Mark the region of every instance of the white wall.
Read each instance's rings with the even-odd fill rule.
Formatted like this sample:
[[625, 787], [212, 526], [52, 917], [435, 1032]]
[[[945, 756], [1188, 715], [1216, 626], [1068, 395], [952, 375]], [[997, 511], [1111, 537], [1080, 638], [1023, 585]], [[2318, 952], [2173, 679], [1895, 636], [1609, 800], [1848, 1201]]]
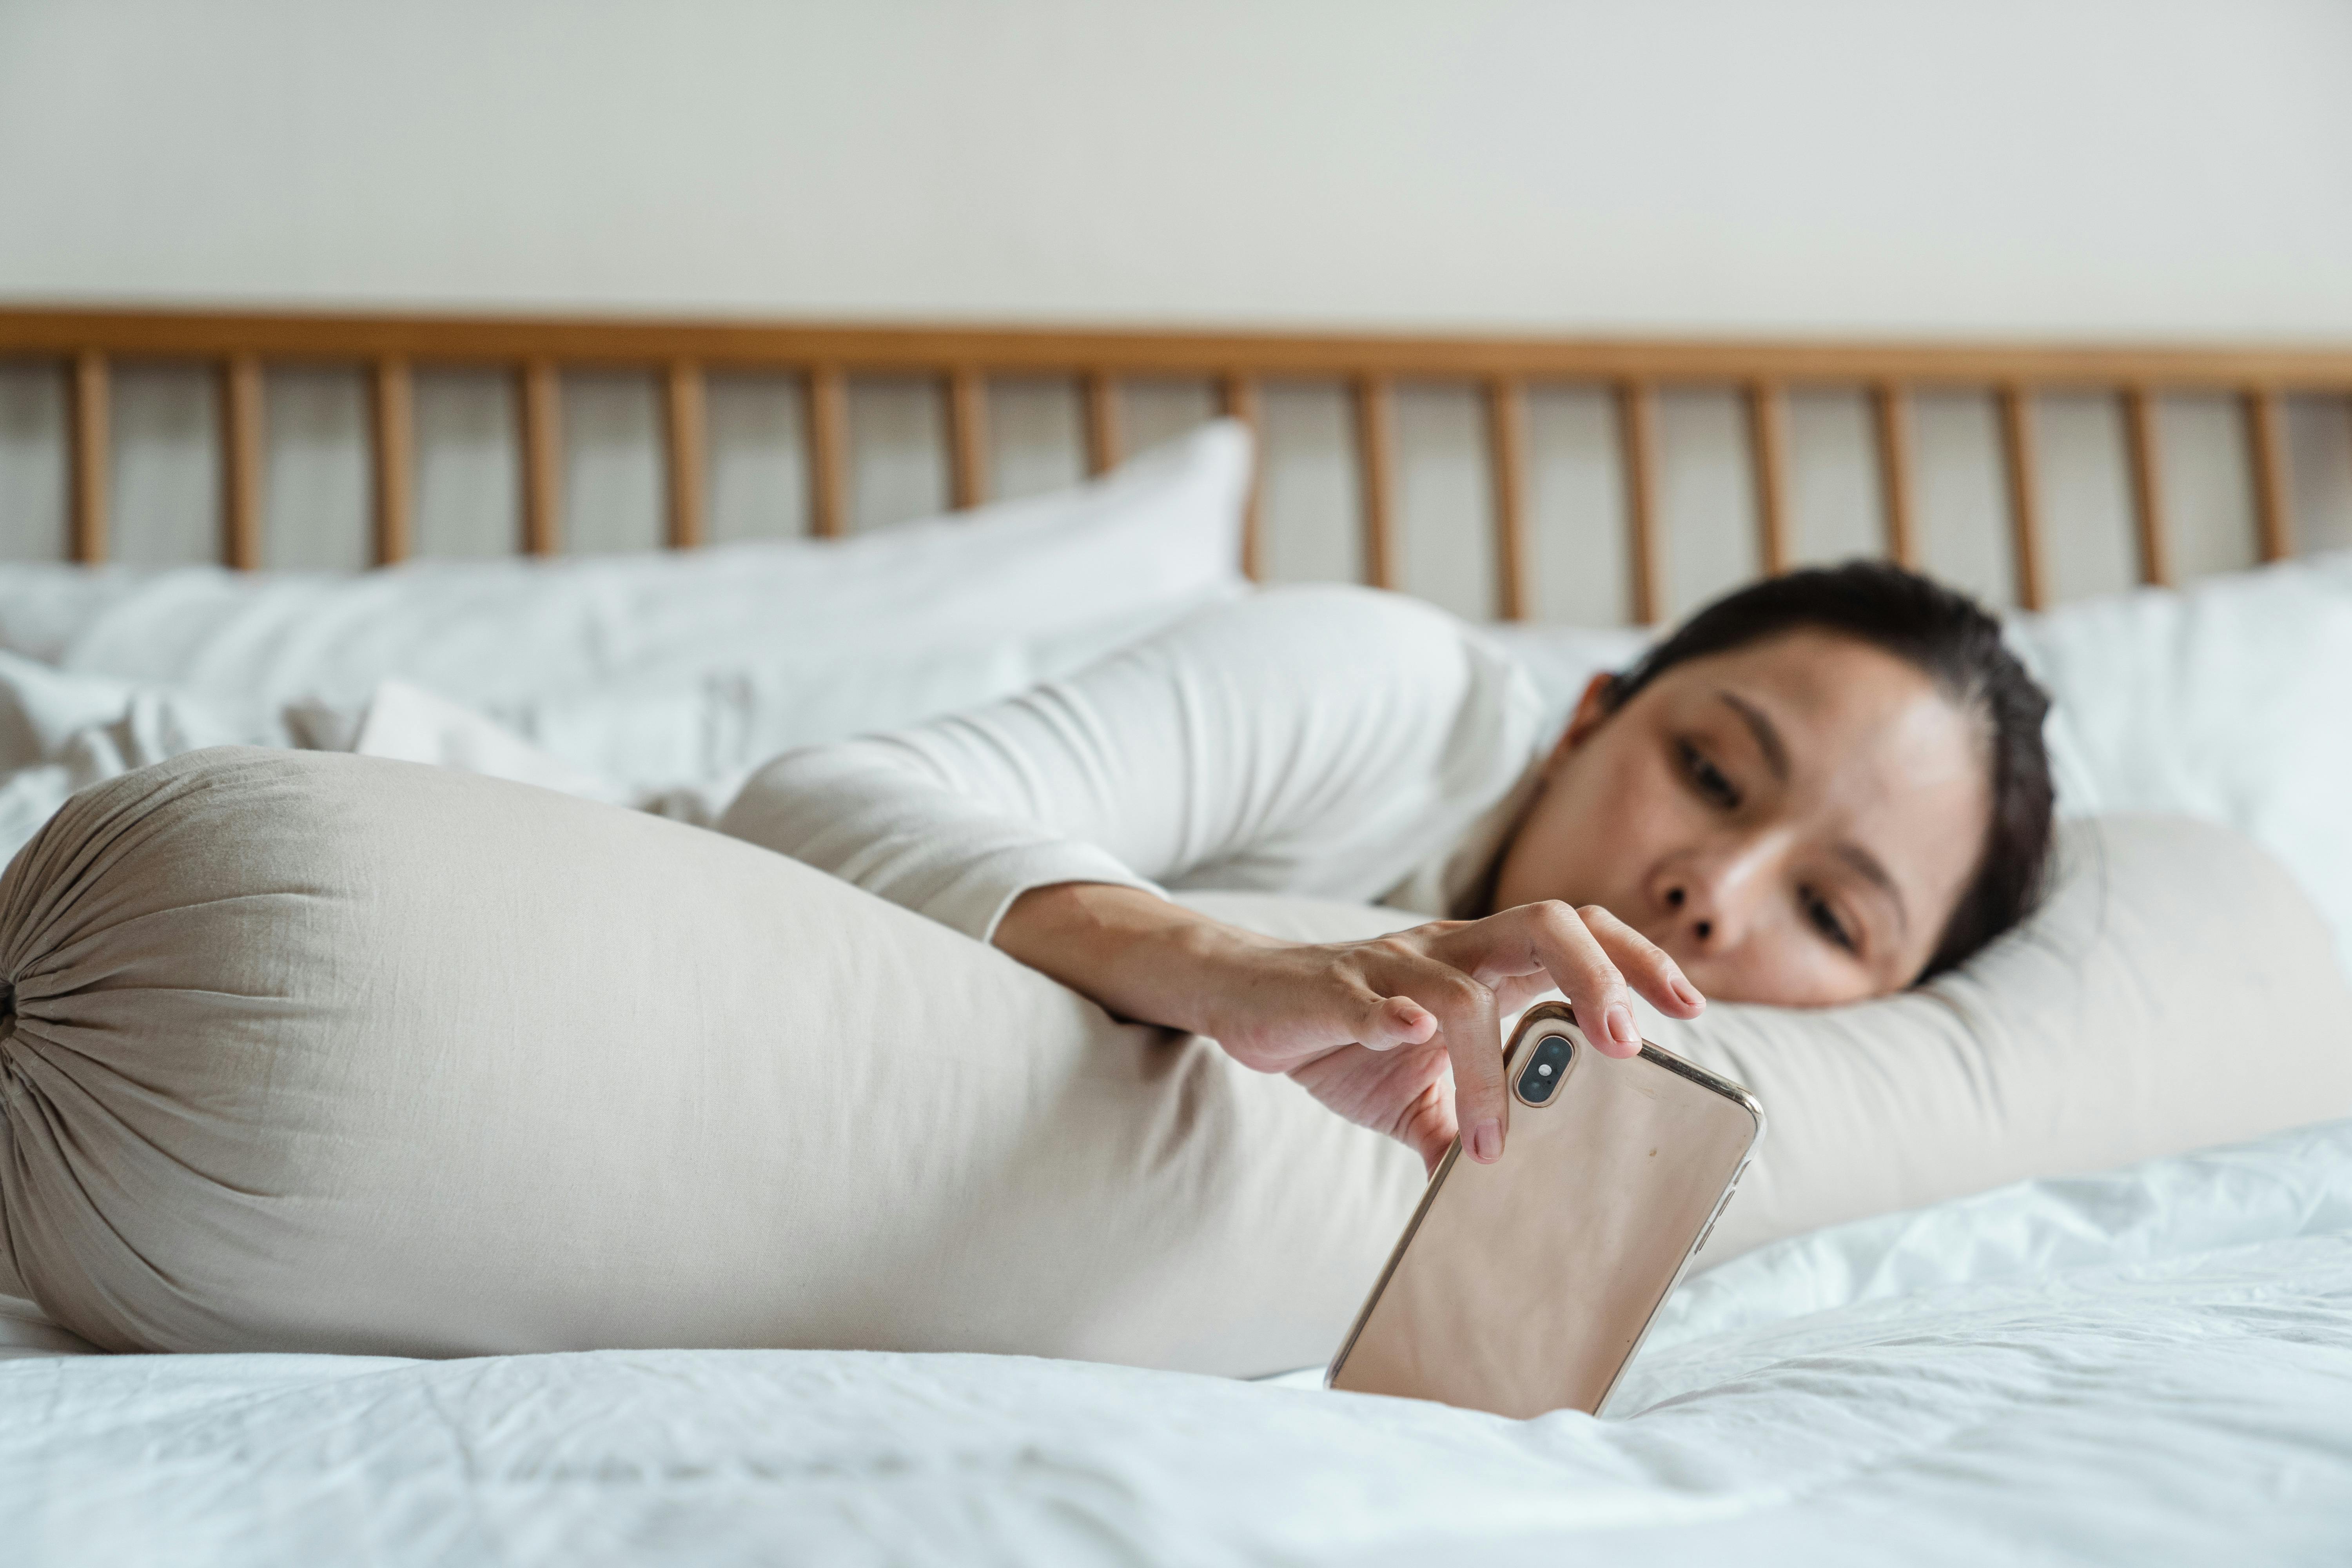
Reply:
[[[1406, 327], [2352, 339], [2352, 0], [1011, 0], [521, 4], [521, 0], [0, 0], [0, 297]], [[116, 378], [112, 552], [152, 564], [209, 558], [218, 539], [215, 392], [201, 367], [140, 366]], [[1622, 509], [1606, 404], [1562, 387], [1536, 396], [1530, 457], [1538, 613], [1591, 622], [1626, 615]], [[279, 370], [268, 380], [266, 555], [276, 565], [361, 565], [367, 547], [362, 393], [354, 372]], [[1475, 616], [1491, 608], [1477, 412], [1466, 388], [1409, 388], [1398, 405], [1405, 585]], [[419, 380], [419, 542], [440, 555], [512, 549], [517, 472], [509, 389], [496, 377], [431, 374]], [[1664, 402], [1668, 603], [1686, 607], [1750, 569], [1752, 509], [1728, 395], [1693, 390]], [[566, 546], [648, 548], [660, 537], [655, 388], [645, 376], [566, 377]], [[1352, 574], [1354, 489], [1338, 387], [1270, 387], [1264, 497], [1276, 576]], [[1932, 567], [2000, 602], [2011, 578], [1990, 413], [1981, 398], [1946, 397], [1919, 405], [1920, 517]], [[2048, 398], [2040, 413], [2056, 590], [2072, 597], [2130, 581], [2129, 513], [2112, 408]], [[794, 387], [777, 379], [713, 382], [713, 519], [719, 536], [798, 532], [805, 521]], [[53, 365], [0, 364], [0, 556], [55, 557], [64, 538], [63, 386]], [[1860, 401], [1829, 392], [1798, 400], [1790, 426], [1798, 545], [1814, 558], [1876, 548], [1879, 521]], [[2252, 558], [2243, 452], [2226, 405], [2168, 400], [2168, 483], [2185, 568], [2223, 570]], [[933, 391], [867, 383], [853, 387], [854, 499], [861, 526], [944, 504]], [[1073, 388], [998, 384], [991, 420], [1001, 489], [1048, 489], [1080, 471]], [[2352, 426], [2341, 399], [2298, 399], [2291, 417], [2299, 523], [2312, 547], [2352, 544]], [[1127, 419], [1139, 441], [1204, 416], [1205, 387], [1131, 385]]]
[[606, 4], [432, 0], [366, 5], [304, 0], [0, 0], [0, 295], [648, 308], [776, 313], [1622, 329], [2352, 336], [2352, 6], [2342, 0], [1227, 0]]

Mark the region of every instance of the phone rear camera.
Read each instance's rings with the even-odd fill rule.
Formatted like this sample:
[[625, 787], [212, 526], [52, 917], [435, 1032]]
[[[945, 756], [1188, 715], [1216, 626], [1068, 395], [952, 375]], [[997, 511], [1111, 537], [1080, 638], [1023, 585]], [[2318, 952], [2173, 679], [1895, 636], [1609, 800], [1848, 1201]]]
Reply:
[[1564, 1077], [1572, 1044], [1567, 1037], [1553, 1036], [1544, 1038], [1530, 1055], [1517, 1086], [1519, 1098], [1528, 1104], [1539, 1105], [1549, 1101]]

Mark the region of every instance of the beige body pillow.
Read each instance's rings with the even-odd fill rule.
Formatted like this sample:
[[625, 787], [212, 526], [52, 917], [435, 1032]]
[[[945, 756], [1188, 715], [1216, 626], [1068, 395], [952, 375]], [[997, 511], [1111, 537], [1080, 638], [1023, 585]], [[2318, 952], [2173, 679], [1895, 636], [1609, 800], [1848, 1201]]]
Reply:
[[1023, 1352], [1253, 1374], [1326, 1356], [1423, 1185], [1411, 1152], [1331, 1116], [1291, 1082], [1243, 1070], [1209, 1042], [1114, 1023], [1097, 1007], [987, 946], [774, 853], [705, 830], [476, 774], [339, 754], [219, 748], [101, 783], [70, 800], [0, 879], [0, 975], [15, 991], [0, 1048], [7, 1100], [0, 1173], [0, 1293], [30, 1294], [57, 1322], [110, 1350], [317, 1350], [436, 1355], [620, 1346], [801, 1346]]
[[[0, 1150], [0, 1292], [29, 1292], [58, 1322], [109, 1348], [460, 1353], [604, 1346], [824, 1346], [1018, 1352], [1250, 1374], [1320, 1360], [1333, 1348], [1421, 1188], [1419, 1163], [1402, 1148], [1339, 1121], [1287, 1082], [1242, 1070], [1209, 1043], [1110, 1022], [1100, 1010], [985, 946], [739, 840], [500, 781], [368, 758], [235, 750], [193, 753], [77, 795], [0, 879], [0, 974], [14, 990], [0, 1043], [6, 1143]], [[2079, 944], [1987, 960], [1980, 975], [2028, 974], [2051, 1024], [2008, 1025], [1982, 977], [1872, 1007], [1818, 1016], [1718, 1009], [1687, 1046], [1752, 1083], [1774, 1117], [1773, 1137], [1712, 1250], [2033, 1171], [2106, 1163], [2336, 1113], [2351, 1099], [2345, 994], [2309, 909], [2260, 854], [2215, 830], [2149, 823], [2110, 835], [2105, 921]], [[1397, 922], [1393, 911], [1237, 898], [1223, 906], [1312, 934], [1359, 934]], [[2148, 941], [2154, 961], [2101, 955]]]

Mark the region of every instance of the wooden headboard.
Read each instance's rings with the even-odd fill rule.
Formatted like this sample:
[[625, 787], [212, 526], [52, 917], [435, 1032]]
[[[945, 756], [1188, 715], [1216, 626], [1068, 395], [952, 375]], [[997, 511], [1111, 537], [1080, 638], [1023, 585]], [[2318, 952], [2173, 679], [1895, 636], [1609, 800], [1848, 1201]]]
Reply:
[[[1067, 374], [1080, 385], [1087, 461], [1098, 472], [1121, 456], [1118, 386], [1123, 378], [1182, 375], [1212, 380], [1224, 412], [1255, 423], [1263, 384], [1291, 379], [1339, 380], [1350, 389], [1365, 578], [1392, 586], [1398, 569], [1391, 392], [1400, 382], [1471, 383], [1483, 390], [1499, 613], [1521, 619], [1528, 611], [1526, 400], [1530, 384], [1606, 386], [1616, 410], [1633, 613], [1646, 624], [1663, 616], [1654, 397], [1662, 386], [1733, 386], [1743, 398], [1760, 564], [1776, 572], [1790, 561], [1785, 396], [1792, 386], [1860, 387], [1869, 396], [1885, 553], [1909, 565], [1920, 559], [1910, 456], [1909, 396], [1916, 388], [1988, 388], [1996, 399], [2018, 605], [2037, 609], [2049, 598], [2035, 458], [2033, 400], [2041, 392], [2091, 391], [2120, 400], [2141, 580], [2160, 585], [2173, 579], [2153, 399], [2170, 391], [2227, 392], [2241, 403], [2259, 559], [2294, 553], [2283, 395], [2352, 394], [2352, 349], [1360, 336], [1022, 328], [876, 327], [698, 321], [16, 309], [0, 310], [0, 360], [54, 360], [68, 384], [68, 557], [99, 563], [108, 555], [110, 368], [119, 362], [203, 362], [221, 377], [222, 563], [247, 569], [261, 562], [264, 372], [271, 364], [353, 364], [369, 376], [373, 556], [380, 565], [405, 558], [413, 537], [412, 367], [494, 365], [513, 374], [521, 458], [520, 548], [537, 554], [559, 550], [562, 372], [584, 368], [647, 368], [661, 376], [667, 542], [688, 549], [706, 537], [704, 377], [707, 370], [786, 370], [803, 376], [811, 520], [818, 535], [846, 531], [847, 377], [856, 373], [936, 375], [944, 388], [950, 495], [960, 508], [988, 500], [986, 426], [991, 374]], [[1260, 533], [1253, 504], [1244, 565], [1257, 571]]]

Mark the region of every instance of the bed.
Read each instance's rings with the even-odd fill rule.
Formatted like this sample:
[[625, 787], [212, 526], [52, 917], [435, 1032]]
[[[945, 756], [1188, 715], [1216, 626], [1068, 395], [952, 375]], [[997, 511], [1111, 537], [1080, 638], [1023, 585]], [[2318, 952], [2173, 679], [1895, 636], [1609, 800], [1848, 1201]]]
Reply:
[[[1819, 388], [1851, 397], [1878, 544], [1896, 560], [1937, 566], [1917, 454], [1917, 404], [1959, 388], [1995, 436], [1997, 596], [2057, 692], [2067, 808], [2164, 807], [2231, 821], [2280, 854], [2332, 921], [2352, 965], [2352, 859], [2339, 780], [2352, 775], [2352, 558], [2327, 550], [2341, 526], [2324, 458], [2291, 437], [2330, 421], [2340, 440], [2352, 353], [2248, 349], [1380, 341], [1075, 331], [845, 330], [748, 324], [0, 311], [0, 353], [51, 379], [60, 412], [58, 556], [0, 584], [2, 676], [19, 722], [1, 807], [21, 840], [64, 790], [210, 738], [366, 747], [539, 780], [693, 818], [755, 747], [920, 716], [1087, 658], [1191, 606], [1304, 561], [1280, 541], [1279, 432], [1268, 403], [1297, 381], [1335, 391], [1347, 416], [1350, 546], [1365, 581], [1413, 588], [1429, 558], [1400, 403], [1423, 383], [1452, 388], [1475, 417], [1483, 515], [1439, 510], [1438, 534], [1483, 577], [1470, 605], [1559, 694], [1633, 648], [1705, 576], [1674, 537], [1676, 425], [1661, 415], [1684, 388], [1711, 389], [1734, 416], [1747, 530], [1727, 570], [1776, 572], [1809, 554], [1791, 408]], [[1522, 1422], [1321, 1392], [1306, 1370], [1261, 1384], [1129, 1368], [985, 1357], [815, 1352], [603, 1352], [440, 1362], [290, 1355], [102, 1357], [21, 1303], [0, 1304], [0, 1516], [22, 1562], [1396, 1562], [1477, 1549], [1484, 1557], [1550, 1561], [2336, 1561], [2352, 1534], [2352, 1121], [2325, 1121], [2242, 1145], [2027, 1184], [1800, 1236], [1722, 1263], [1687, 1283], [1670, 1304], [1608, 1417]], [[415, 377], [470, 363], [511, 379], [517, 479], [513, 537], [525, 554], [562, 556], [568, 372], [620, 366], [643, 381], [660, 414], [661, 528], [667, 554], [556, 563], [572, 609], [551, 620], [498, 613], [516, 583], [488, 564], [291, 578], [255, 572], [272, 559], [267, 376], [285, 365], [327, 365], [365, 388], [366, 550], [382, 567], [416, 553]], [[1100, 498], [858, 533], [854, 394], [860, 376], [935, 386], [950, 500], [990, 499], [990, 416], [1006, 378], [1061, 378], [1087, 468], [1118, 468], [1133, 383], [1190, 377], [1217, 407], [1276, 438], [1237, 471], [1238, 539], [1174, 513], [1132, 550], [1073, 556], [1107, 527]], [[225, 568], [90, 573], [112, 552], [109, 450], [114, 367], [143, 360], [193, 361], [217, 387], [213, 535]], [[697, 577], [688, 552], [712, 535], [709, 382], [753, 370], [797, 377], [804, 515], [818, 536], [854, 536], [879, 580], [919, 590], [859, 597], [799, 554], [712, 553], [721, 576]], [[1597, 389], [1622, 503], [1579, 524], [1612, 539], [1630, 626], [1548, 627], [1533, 405], [1556, 383]], [[2139, 592], [2073, 597], [2061, 592], [2076, 510], [2051, 504], [2050, 409], [2087, 394], [2113, 414], [2121, 540]], [[707, 653], [599, 669], [593, 689], [508, 679], [611, 649], [632, 615], [720, 594], [772, 558], [775, 626], [747, 613], [724, 701]], [[2166, 395], [2221, 401], [2242, 490], [2217, 510], [2197, 484], [2168, 486]], [[626, 774], [650, 713], [693, 714], [701, 748]], [[956, 627], [954, 593], [1014, 595], [1022, 634]], [[2219, 509], [2240, 543], [2218, 550], [2190, 536]], [[450, 616], [489, 617], [496, 636], [476, 647]], [[739, 750], [719, 756], [707, 739], [732, 713]]]

